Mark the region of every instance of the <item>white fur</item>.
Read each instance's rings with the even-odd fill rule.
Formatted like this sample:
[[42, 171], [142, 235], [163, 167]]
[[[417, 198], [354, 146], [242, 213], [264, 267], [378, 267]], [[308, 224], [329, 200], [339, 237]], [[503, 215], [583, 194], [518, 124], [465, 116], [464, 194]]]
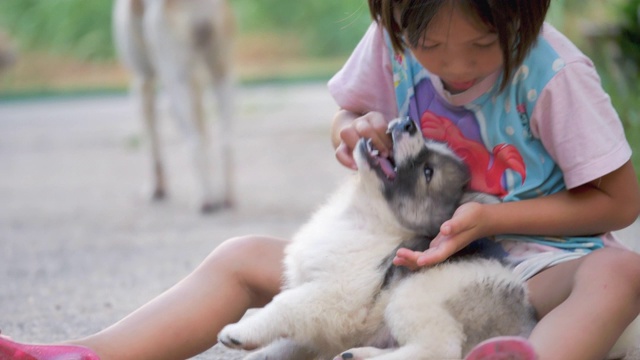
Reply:
[[[459, 323], [443, 309], [444, 303], [458, 294], [468, 283], [492, 279], [497, 282], [520, 284], [514, 275], [495, 262], [464, 262], [442, 265], [403, 280], [393, 291], [379, 292], [384, 272], [378, 265], [402, 240], [411, 238], [413, 234], [399, 226], [376, 185], [355, 176], [331, 198], [296, 235], [286, 251], [286, 289], [262, 310], [238, 323], [224, 327], [218, 338], [227, 345], [234, 346], [233, 340], [242, 342], [237, 347], [248, 349], [264, 346], [280, 338], [290, 338], [296, 343], [314, 350], [323, 358], [331, 358], [352, 347], [369, 343], [381, 329], [382, 324], [386, 321], [392, 335], [398, 340], [400, 347], [395, 349], [360, 348], [350, 350], [359, 359], [462, 359], [462, 344], [465, 340]], [[250, 355], [247, 359], [288, 359], [287, 355], [281, 353], [280, 344]]]
[[[154, 198], [162, 198], [167, 190], [163, 164], [161, 144], [157, 126], [155, 99], [156, 76], [159, 78], [171, 101], [174, 114], [189, 130], [195, 165], [202, 190], [202, 210], [206, 212], [232, 205], [229, 132], [233, 114], [233, 80], [231, 72], [231, 60], [233, 21], [229, 6], [225, 0], [116, 0], [114, 7], [114, 36], [120, 57], [132, 72], [134, 90], [139, 98], [141, 111], [150, 140], [154, 173]], [[218, 113], [216, 146], [217, 162], [211, 158], [211, 132], [205, 118], [205, 110], [203, 100], [203, 85], [212, 85], [217, 102]], [[214, 179], [214, 167], [218, 176]]]

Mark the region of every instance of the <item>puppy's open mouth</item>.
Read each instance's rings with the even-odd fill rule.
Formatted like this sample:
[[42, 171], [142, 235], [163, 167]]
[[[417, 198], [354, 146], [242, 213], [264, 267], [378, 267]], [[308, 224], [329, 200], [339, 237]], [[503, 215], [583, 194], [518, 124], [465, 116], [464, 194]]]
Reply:
[[367, 159], [371, 167], [377, 170], [379, 174], [383, 175], [389, 180], [394, 180], [397, 174], [395, 162], [392, 156], [387, 157], [383, 157], [380, 155], [380, 151], [375, 148], [372, 143], [371, 139], [363, 139], [363, 145], [365, 148], [367, 156]]

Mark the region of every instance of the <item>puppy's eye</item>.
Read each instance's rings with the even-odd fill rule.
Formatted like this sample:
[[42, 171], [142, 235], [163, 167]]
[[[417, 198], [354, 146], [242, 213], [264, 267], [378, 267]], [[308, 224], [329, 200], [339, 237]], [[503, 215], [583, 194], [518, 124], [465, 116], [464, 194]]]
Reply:
[[434, 171], [431, 167], [425, 167], [424, 170], [425, 178], [428, 183], [432, 180], [433, 175]]

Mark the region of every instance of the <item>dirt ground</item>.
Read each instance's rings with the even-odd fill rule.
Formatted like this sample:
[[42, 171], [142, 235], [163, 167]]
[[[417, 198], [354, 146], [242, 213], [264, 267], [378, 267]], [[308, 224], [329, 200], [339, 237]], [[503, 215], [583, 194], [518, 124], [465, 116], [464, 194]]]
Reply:
[[[336, 108], [323, 83], [249, 86], [239, 88], [238, 117], [234, 124], [234, 151], [237, 205], [235, 209], [207, 216], [198, 213], [198, 194], [187, 144], [180, 126], [165, 116], [162, 121], [168, 167], [170, 198], [162, 203], [149, 202], [149, 166], [146, 141], [127, 95], [6, 102], [0, 104], [0, 327], [3, 333], [26, 342], [53, 342], [86, 335], [108, 326], [172, 285], [194, 269], [211, 250], [230, 237], [252, 233], [289, 237], [349, 172], [335, 162], [329, 140], [329, 121]], [[241, 355], [214, 347], [196, 359], [235, 359]], [[640, 237], [637, 226], [625, 232], [625, 238]]]

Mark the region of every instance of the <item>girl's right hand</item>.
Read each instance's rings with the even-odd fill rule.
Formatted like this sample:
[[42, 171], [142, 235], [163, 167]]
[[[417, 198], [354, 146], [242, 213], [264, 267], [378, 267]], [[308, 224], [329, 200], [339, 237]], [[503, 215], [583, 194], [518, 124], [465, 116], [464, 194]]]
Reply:
[[444, 222], [440, 229], [440, 233], [431, 241], [429, 249], [421, 252], [401, 248], [397, 252], [393, 262], [396, 266], [404, 266], [412, 270], [427, 266], [432, 266], [444, 261], [477, 239], [492, 235], [488, 229], [486, 228], [490, 222], [487, 216], [487, 208], [494, 205], [481, 204], [476, 202], [468, 202], [460, 206], [454, 213], [451, 219]]
[[337, 131], [338, 141], [335, 154], [338, 161], [344, 166], [355, 170], [357, 167], [353, 158], [353, 151], [358, 141], [362, 138], [371, 139], [373, 146], [380, 152], [382, 156], [389, 156], [392, 146], [392, 141], [390, 137], [387, 133], [388, 122], [380, 112], [370, 112], [360, 116], [342, 109], [336, 116], [334, 120], [334, 132]]

